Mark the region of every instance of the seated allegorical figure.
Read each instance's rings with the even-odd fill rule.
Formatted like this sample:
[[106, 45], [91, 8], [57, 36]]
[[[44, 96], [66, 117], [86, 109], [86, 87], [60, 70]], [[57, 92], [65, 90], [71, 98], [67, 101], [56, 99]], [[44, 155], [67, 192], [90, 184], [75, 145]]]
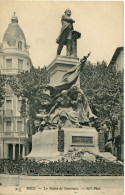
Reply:
[[[92, 112], [89, 106], [88, 101], [83, 92], [78, 86], [74, 85], [68, 90], [64, 90], [61, 92], [56, 100], [49, 113], [45, 112], [45, 113], [42, 112], [36, 115], [37, 120], [40, 119], [39, 123], [40, 125], [37, 131], [47, 129], [45, 128], [51, 129], [59, 127], [60, 124], [63, 127], [82, 127], [82, 125], [91, 125], [90, 120], [91, 122], [91, 118], [97, 118]], [[39, 122], [37, 121], [36, 121], [37, 123]]]
[[89, 122], [89, 117], [88, 119], [87, 114], [84, 108], [84, 105], [85, 101], [83, 96], [80, 92], [77, 94], [77, 98], [76, 101], [72, 101], [72, 102], [74, 105], [74, 110], [77, 112], [79, 123], [82, 123]]
[[65, 90], [64, 89], [61, 93], [61, 97], [58, 98], [55, 105], [54, 105], [50, 111], [49, 115], [50, 117], [51, 123], [59, 124], [58, 123], [60, 122], [62, 126], [67, 127], [71, 127], [71, 126], [75, 127], [79, 127], [80, 126], [79, 123], [78, 116], [77, 114], [73, 109], [71, 105], [71, 100], [67, 95], [67, 91]]
[[80, 124], [89, 123], [91, 118], [95, 118], [93, 119], [97, 118], [92, 112], [89, 105], [88, 101], [83, 92], [77, 85], [73, 85], [69, 91], [70, 95], [72, 101], [71, 102], [73, 106], [74, 110], [75, 111], [76, 111], [78, 118]]

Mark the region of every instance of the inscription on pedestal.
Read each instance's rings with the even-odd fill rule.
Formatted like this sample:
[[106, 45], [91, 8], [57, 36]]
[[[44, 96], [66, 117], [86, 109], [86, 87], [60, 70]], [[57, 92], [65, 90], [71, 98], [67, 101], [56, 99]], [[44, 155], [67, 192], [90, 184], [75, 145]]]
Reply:
[[72, 136], [72, 144], [75, 145], [83, 145], [81, 146], [88, 145], [93, 145], [93, 137], [89, 136]]

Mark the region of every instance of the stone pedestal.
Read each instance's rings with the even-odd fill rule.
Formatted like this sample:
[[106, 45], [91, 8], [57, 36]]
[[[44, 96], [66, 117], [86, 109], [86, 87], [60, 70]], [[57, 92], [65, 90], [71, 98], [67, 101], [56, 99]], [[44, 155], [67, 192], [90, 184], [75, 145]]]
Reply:
[[98, 144], [98, 134], [95, 128], [86, 126], [85, 126], [81, 128], [63, 128], [62, 133], [59, 132], [58, 129], [52, 130], [45, 130], [42, 132], [38, 132], [34, 135], [32, 137], [32, 149], [31, 153], [27, 156], [29, 159], [34, 159], [38, 160], [47, 159], [45, 160], [59, 159], [62, 157], [61, 155], [66, 153], [69, 149], [74, 149], [83, 150], [81, 149], [91, 150], [92, 152], [99, 153]]
[[42, 132], [38, 132], [34, 135], [32, 137], [32, 149], [31, 153], [27, 156], [25, 157], [28, 157], [30, 159], [40, 160], [44, 159], [48, 160], [46, 159], [58, 159], [59, 154], [61, 153], [59, 152], [58, 151], [58, 131], [56, 130], [45, 130]]
[[81, 128], [62, 128], [61, 132], [57, 130], [59, 129], [51, 130], [45, 130], [42, 132], [38, 132], [34, 135], [32, 137], [32, 149], [31, 153], [27, 156], [29, 159], [42, 160], [57, 160], [62, 158], [69, 150], [73, 150], [75, 149], [78, 151], [83, 151], [81, 150], [89, 151], [105, 158], [111, 160], [116, 160], [116, 158], [111, 154], [107, 152], [103, 152], [103, 153], [99, 151], [98, 134], [95, 128], [87, 126], [85, 126]]
[[[56, 57], [52, 62], [47, 68], [47, 69], [50, 74], [50, 83], [52, 84], [56, 84], [61, 82], [63, 76], [67, 71], [71, 70], [71, 68], [78, 65], [79, 63], [79, 62], [78, 58], [74, 57], [62, 56], [56, 56]], [[80, 83], [79, 78], [77, 82], [78, 86], [80, 86]]]
[[72, 149], [74, 148], [80, 150], [84, 149], [89, 150], [93, 151], [91, 152], [99, 153], [98, 144], [98, 134], [95, 128], [87, 126], [85, 126], [81, 128], [64, 128], [64, 153], [66, 153], [68, 149]]

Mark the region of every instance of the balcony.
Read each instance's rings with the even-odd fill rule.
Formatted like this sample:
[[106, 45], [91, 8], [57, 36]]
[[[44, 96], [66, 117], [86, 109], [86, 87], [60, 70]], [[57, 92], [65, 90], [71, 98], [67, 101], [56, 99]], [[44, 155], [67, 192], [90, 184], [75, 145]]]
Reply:
[[13, 116], [13, 110], [3, 110], [3, 116], [5, 116], [9, 117]]
[[18, 137], [23, 138], [28, 138], [28, 134], [24, 132], [19, 132], [21, 133], [17, 132], [0, 132], [0, 137], [5, 138], [9, 138], [7, 137], [12, 138], [20, 138]]
[[10, 75], [17, 74], [18, 74], [19, 69], [3, 69], [1, 70], [2, 74]]

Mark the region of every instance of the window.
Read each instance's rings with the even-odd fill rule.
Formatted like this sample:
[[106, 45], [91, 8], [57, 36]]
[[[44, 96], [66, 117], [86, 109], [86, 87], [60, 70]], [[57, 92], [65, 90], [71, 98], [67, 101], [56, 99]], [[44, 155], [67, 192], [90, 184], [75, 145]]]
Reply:
[[22, 121], [17, 121], [17, 131], [22, 131]]
[[12, 59], [6, 59], [7, 70], [8, 69], [12, 69]]
[[23, 69], [23, 60], [18, 59], [18, 67], [20, 73]]
[[6, 110], [12, 110], [12, 100], [6, 100]]
[[21, 104], [21, 102], [23, 101], [19, 100], [18, 101], [17, 109], [19, 113], [20, 112]]
[[18, 43], [18, 49], [21, 50], [22, 50], [22, 42], [20, 40]]
[[6, 131], [9, 132], [11, 131], [12, 123], [12, 121], [6, 121]]

